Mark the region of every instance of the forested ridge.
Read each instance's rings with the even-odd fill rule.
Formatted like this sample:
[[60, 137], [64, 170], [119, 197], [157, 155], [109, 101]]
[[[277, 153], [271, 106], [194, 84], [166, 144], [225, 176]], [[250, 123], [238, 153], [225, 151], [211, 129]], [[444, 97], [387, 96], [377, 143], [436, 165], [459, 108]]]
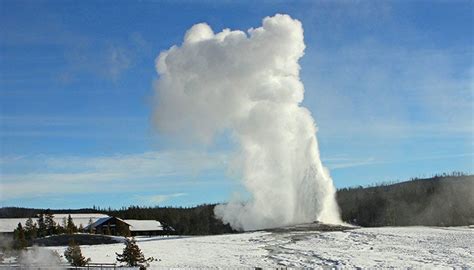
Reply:
[[[341, 211], [341, 215], [344, 221], [362, 226], [397, 226], [418, 225], [441, 226], [456, 226], [474, 224], [474, 175], [451, 174], [453, 175], [442, 175], [424, 179], [414, 179], [409, 181], [392, 184], [383, 184], [375, 186], [344, 188], [337, 191], [337, 198]], [[222, 223], [219, 219], [215, 218], [213, 212], [214, 204], [209, 204], [193, 207], [150, 207], [132, 206], [120, 209], [104, 209], [96, 207], [80, 209], [57, 209], [49, 210], [52, 214], [67, 213], [102, 213], [125, 219], [149, 219], [158, 220], [166, 226], [170, 226], [175, 229], [177, 234], [198, 235], [230, 233], [234, 232], [230, 226]], [[37, 209], [13, 207], [0, 208], [0, 218], [22, 218], [33, 217], [38, 214], [46, 212], [46, 209]]]
[[457, 226], [474, 224], [474, 176], [457, 173], [440, 175], [424, 179], [414, 179], [410, 181], [392, 184], [387, 184], [369, 187], [344, 188], [337, 191], [337, 198], [341, 211], [341, 216], [344, 221], [363, 226], [401, 226], [416, 225], [439, 226]]

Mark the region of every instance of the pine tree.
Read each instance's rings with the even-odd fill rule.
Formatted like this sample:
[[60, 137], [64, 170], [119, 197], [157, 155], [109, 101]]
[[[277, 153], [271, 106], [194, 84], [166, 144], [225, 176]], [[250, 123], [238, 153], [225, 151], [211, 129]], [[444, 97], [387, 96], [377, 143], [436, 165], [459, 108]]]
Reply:
[[77, 228], [73, 221], [72, 217], [71, 216], [70, 214], [68, 217], [66, 226], [66, 230], [68, 234], [72, 234], [77, 232]]
[[67, 232], [65, 227], [61, 226], [58, 222], [55, 227], [55, 231], [54, 229], [55, 234], [65, 234]]
[[126, 237], [130, 237], [131, 235], [131, 233], [128, 225], [122, 222], [119, 222], [117, 225], [117, 235], [123, 236]]
[[15, 229], [14, 236], [15, 241], [14, 244], [14, 248], [18, 249], [22, 249], [26, 248], [27, 244], [27, 242], [25, 236], [25, 232], [20, 222], [18, 225], [17, 229]]
[[145, 268], [149, 265], [148, 261], [149, 262], [153, 260], [153, 258], [145, 258], [143, 253], [141, 251], [134, 238], [127, 238], [126, 241], [122, 254], [120, 254], [116, 253], [118, 262], [124, 263], [128, 266], [135, 267], [139, 266], [141, 270], [142, 269], [147, 269]]
[[88, 228], [88, 232], [91, 234], [95, 233], [94, 232], [94, 229], [92, 225], [93, 223], [93, 222], [92, 218], [89, 218]]
[[38, 218], [37, 225], [38, 223], [38, 234], [37, 232], [38, 237], [42, 237], [46, 236], [47, 232], [47, 230], [44, 218], [44, 214], [42, 213], [41, 213]]
[[78, 246], [72, 238], [67, 249], [65, 250], [64, 255], [67, 261], [73, 266], [86, 266], [87, 263], [90, 262], [90, 258], [85, 258], [82, 254], [82, 252], [79, 245]]
[[27, 222], [26, 220], [24, 231], [25, 229], [25, 236], [27, 240], [32, 240], [36, 238], [37, 236], [37, 232], [38, 230], [35, 223], [34, 224], [32, 218], [28, 218]]
[[62, 227], [67, 228], [67, 218], [65, 217], [63, 217], [62, 222]]
[[44, 221], [46, 228], [46, 235], [52, 235], [57, 233], [56, 224], [54, 220], [54, 216], [48, 208], [44, 216]]

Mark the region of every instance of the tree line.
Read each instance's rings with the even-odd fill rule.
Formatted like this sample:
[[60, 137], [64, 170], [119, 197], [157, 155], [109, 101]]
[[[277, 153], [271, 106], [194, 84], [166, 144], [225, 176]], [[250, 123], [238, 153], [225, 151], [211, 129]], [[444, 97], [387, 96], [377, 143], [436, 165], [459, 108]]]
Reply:
[[204, 235], [230, 233], [235, 232], [229, 225], [225, 224], [214, 216], [214, 208], [216, 204], [205, 204], [193, 207], [161, 207], [131, 206], [119, 209], [103, 208], [96, 207], [72, 210], [51, 210], [10, 207], [0, 209], [0, 218], [26, 218], [35, 216], [42, 212], [48, 212], [56, 214], [67, 213], [100, 213], [124, 219], [157, 220], [163, 224], [165, 230], [173, 230], [175, 234], [194, 235]]
[[341, 216], [344, 221], [357, 225], [370, 227], [379, 226], [409, 226], [414, 225], [437, 226], [462, 226], [474, 224], [474, 176], [456, 172], [451, 174], [441, 174], [425, 179], [415, 178], [406, 182], [365, 187], [344, 188], [337, 191], [337, 200], [341, 210]]
[[[406, 182], [394, 183], [387, 183], [366, 187], [341, 188], [337, 192], [337, 200], [340, 208], [343, 221], [362, 226], [395, 226], [418, 225], [441, 226], [457, 226], [474, 224], [474, 175], [466, 175], [462, 173], [457, 172], [450, 174], [443, 174], [424, 179], [416, 178]], [[192, 235], [202, 235], [232, 233], [237, 232], [214, 216], [214, 204], [206, 204], [193, 207], [146, 207], [134, 206], [118, 209], [103, 209], [95, 207], [87, 209], [69, 210], [49, 210], [53, 213], [101, 213], [124, 219], [139, 219], [158, 220], [164, 225], [165, 229], [174, 229], [175, 234]], [[11, 208], [1, 208], [0, 217], [24, 217], [27, 213], [31, 216], [45, 210], [37, 209]], [[48, 220], [42, 228], [40, 235], [44, 236], [45, 231], [50, 234], [56, 230], [62, 230], [57, 227], [51, 226], [52, 221]], [[45, 221], [49, 217], [45, 213]]]

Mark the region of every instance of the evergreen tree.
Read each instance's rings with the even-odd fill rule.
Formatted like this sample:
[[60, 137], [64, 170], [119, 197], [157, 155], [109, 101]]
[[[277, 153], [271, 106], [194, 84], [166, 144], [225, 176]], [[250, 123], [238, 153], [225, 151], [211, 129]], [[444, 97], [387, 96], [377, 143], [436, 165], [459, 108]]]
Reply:
[[94, 229], [92, 225], [93, 223], [93, 222], [92, 218], [89, 218], [88, 229], [88, 233], [92, 234], [94, 233]]
[[131, 235], [131, 233], [128, 225], [122, 222], [119, 222], [117, 225], [117, 235], [123, 236], [126, 237], [130, 237]]
[[25, 236], [27, 240], [32, 240], [36, 238], [37, 236], [37, 232], [38, 230], [35, 223], [34, 224], [32, 218], [28, 218], [27, 222], [26, 220], [24, 231], [25, 229]]
[[141, 270], [146, 268], [150, 264], [147, 262], [153, 261], [153, 258], [145, 258], [143, 253], [141, 251], [134, 238], [127, 238], [126, 241], [122, 254], [120, 254], [116, 253], [118, 262], [124, 263], [128, 266], [133, 267], [140, 267]]
[[48, 208], [44, 216], [44, 221], [46, 228], [46, 235], [52, 235], [57, 233], [56, 224], [54, 220], [54, 216]]
[[57, 223], [54, 230], [55, 234], [65, 234], [67, 232], [65, 227], [62, 226], [58, 223]]
[[78, 233], [79, 232], [83, 233], [84, 232], [84, 228], [82, 224], [80, 224], [78, 229]]
[[26, 248], [27, 244], [27, 242], [25, 236], [25, 232], [20, 222], [18, 225], [17, 229], [15, 229], [14, 234], [14, 240], [15, 240], [14, 244], [14, 248], [18, 249], [22, 249]]
[[67, 218], [65, 217], [63, 217], [62, 222], [62, 227], [67, 228]]
[[38, 237], [42, 237], [46, 236], [47, 232], [47, 230], [44, 218], [44, 214], [42, 213], [41, 213], [38, 218], [37, 225], [38, 223], [38, 234], [37, 232]]
[[77, 228], [73, 221], [72, 217], [71, 216], [70, 214], [68, 217], [66, 226], [66, 230], [68, 234], [72, 234], [77, 232]]
[[87, 263], [90, 262], [90, 258], [85, 258], [82, 254], [82, 252], [79, 245], [78, 246], [72, 238], [67, 249], [65, 250], [64, 255], [67, 261], [73, 266], [86, 266]]

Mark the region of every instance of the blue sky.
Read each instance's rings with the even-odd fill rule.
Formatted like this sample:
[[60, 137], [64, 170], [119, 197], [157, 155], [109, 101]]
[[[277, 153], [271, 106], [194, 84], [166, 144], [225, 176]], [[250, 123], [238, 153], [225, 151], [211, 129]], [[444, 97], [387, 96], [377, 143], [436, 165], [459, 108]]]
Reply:
[[48, 207], [52, 208], [102, 206], [120, 207], [130, 205], [191, 205], [226, 201], [237, 190], [242, 189], [226, 165], [233, 147], [224, 134], [209, 148], [187, 145], [155, 132], [150, 124], [153, 83], [157, 78], [153, 63], [159, 52], [181, 42], [185, 31], [196, 23], [206, 22], [217, 32], [225, 28], [245, 30], [260, 26], [262, 18], [284, 12], [302, 22], [305, 33], [306, 50], [301, 62], [301, 77], [305, 87], [304, 106], [309, 108], [317, 122], [322, 161], [329, 169], [337, 187], [361, 185], [455, 171], [472, 172], [474, 167], [473, 46], [473, 1], [143, 1], [0, 1], [0, 206]]

